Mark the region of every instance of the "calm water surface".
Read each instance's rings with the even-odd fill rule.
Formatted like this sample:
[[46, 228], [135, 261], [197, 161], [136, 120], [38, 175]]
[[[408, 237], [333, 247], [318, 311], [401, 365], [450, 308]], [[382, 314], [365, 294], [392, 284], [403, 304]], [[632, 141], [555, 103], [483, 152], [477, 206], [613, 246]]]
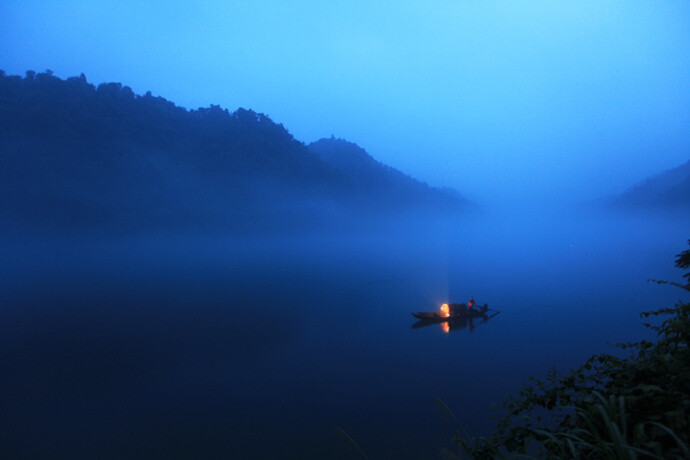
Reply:
[[[478, 218], [471, 224], [394, 228], [373, 235], [288, 237], [233, 240], [228, 238], [164, 237], [48, 241], [10, 238], [3, 242], [0, 324], [0, 456], [5, 457], [119, 458], [165, 456], [171, 458], [354, 458], [336, 434], [336, 426], [345, 429], [372, 458], [434, 458], [449, 442], [454, 430], [438, 411], [432, 399], [439, 396], [473, 434], [485, 434], [492, 428], [491, 407], [517, 391], [529, 376], [542, 376], [552, 365], [567, 371], [594, 353], [614, 350], [607, 344], [646, 337], [638, 312], [671, 305], [684, 295], [679, 290], [646, 282], [648, 278], [680, 280], [680, 271], [673, 267], [673, 256], [687, 247], [690, 225], [686, 218], [660, 218], [516, 215], [510, 218]], [[445, 301], [466, 302], [470, 295], [502, 312], [493, 318], [445, 332], [441, 324], [413, 329], [412, 311], [435, 311]]]

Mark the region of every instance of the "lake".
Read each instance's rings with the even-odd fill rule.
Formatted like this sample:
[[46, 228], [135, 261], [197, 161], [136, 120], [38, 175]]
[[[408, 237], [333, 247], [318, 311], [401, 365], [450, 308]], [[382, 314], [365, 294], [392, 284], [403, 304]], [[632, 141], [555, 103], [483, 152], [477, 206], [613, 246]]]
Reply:
[[[239, 238], [168, 235], [113, 238], [52, 239], [6, 236], [0, 245], [3, 252], [0, 288], [0, 454], [6, 458], [130, 458], [134, 457], [207, 458], [358, 458], [335, 432], [342, 427], [371, 458], [434, 458], [442, 448], [448, 447], [455, 428], [440, 415], [433, 398], [442, 398], [471, 434], [488, 434], [492, 428], [491, 408], [518, 391], [530, 376], [541, 377], [554, 365], [563, 371], [576, 366], [595, 353], [616, 351], [610, 344], [651, 337], [637, 314], [671, 305], [688, 293], [645, 281], [650, 278], [680, 281], [682, 272], [673, 266], [674, 255], [688, 248], [690, 221], [687, 217], [514, 212], [507, 214], [474, 216], [453, 224], [430, 220], [368, 233]], [[415, 329], [411, 312], [437, 310], [442, 302], [466, 302], [472, 296], [502, 313], [449, 331], [440, 324]]]

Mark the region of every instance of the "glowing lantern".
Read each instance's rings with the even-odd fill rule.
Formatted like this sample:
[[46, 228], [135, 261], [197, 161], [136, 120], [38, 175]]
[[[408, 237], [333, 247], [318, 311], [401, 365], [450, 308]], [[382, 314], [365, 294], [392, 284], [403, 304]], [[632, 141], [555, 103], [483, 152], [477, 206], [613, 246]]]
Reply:
[[440, 311], [442, 316], [445, 317], [449, 317], [450, 315], [449, 306], [447, 303], [443, 303], [440, 309]]

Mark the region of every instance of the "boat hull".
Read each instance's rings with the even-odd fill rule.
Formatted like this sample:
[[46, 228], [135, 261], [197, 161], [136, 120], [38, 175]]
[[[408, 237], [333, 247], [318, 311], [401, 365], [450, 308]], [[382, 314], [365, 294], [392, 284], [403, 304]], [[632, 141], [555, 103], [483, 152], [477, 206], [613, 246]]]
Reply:
[[448, 316], [444, 316], [437, 312], [423, 312], [411, 313], [416, 318], [432, 322], [440, 322], [451, 321], [459, 319], [478, 318], [485, 316], [488, 310], [487, 305], [473, 310], [469, 310], [461, 312], [456, 312]]

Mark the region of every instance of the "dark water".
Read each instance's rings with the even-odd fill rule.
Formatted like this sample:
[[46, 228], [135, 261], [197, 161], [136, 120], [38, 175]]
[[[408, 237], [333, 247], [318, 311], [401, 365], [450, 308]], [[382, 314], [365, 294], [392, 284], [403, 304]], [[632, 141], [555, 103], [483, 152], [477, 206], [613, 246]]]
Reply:
[[[594, 353], [614, 350], [606, 344], [648, 337], [637, 313], [674, 304], [684, 294], [676, 289], [645, 282], [649, 278], [680, 280], [681, 272], [673, 267], [673, 256], [687, 247], [690, 229], [689, 219], [676, 218], [515, 215], [507, 219], [478, 218], [470, 225], [420, 224], [416, 230], [393, 228], [375, 235], [290, 237], [235, 240], [221, 238], [163, 237], [49, 242], [14, 238], [3, 241], [0, 324], [0, 455], [4, 457], [123, 458], [165, 456], [171, 458], [354, 458], [352, 453], [336, 434], [336, 426], [345, 429], [372, 458], [432, 458], [448, 444], [454, 429], [438, 412], [432, 398], [440, 397], [475, 435], [491, 430], [491, 407], [519, 389], [529, 376], [542, 376], [553, 364], [566, 371]], [[412, 311], [436, 310], [444, 300], [464, 302], [472, 295], [502, 312], [498, 316], [444, 333], [442, 324], [413, 329]]]

